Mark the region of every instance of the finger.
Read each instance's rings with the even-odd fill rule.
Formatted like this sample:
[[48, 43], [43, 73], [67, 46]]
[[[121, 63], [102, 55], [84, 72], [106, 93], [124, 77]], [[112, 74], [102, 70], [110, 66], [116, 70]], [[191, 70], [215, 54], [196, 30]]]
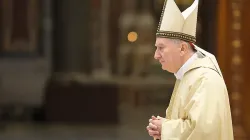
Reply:
[[147, 126], [146, 128], [149, 132], [149, 130], [154, 130], [149, 127], [151, 126]]
[[155, 122], [155, 120], [151, 119], [149, 119], [149, 123], [150, 123], [154, 124]]
[[150, 117], [154, 120], [158, 118], [154, 116]]
[[149, 119], [149, 122], [153, 121], [151, 120], [153, 119]]
[[153, 137], [156, 139], [161, 139], [161, 136], [159, 135], [154, 135]]
[[148, 131], [150, 136], [152, 136], [159, 135], [159, 132], [157, 131], [150, 130]]
[[156, 126], [158, 126], [159, 123], [163, 121], [158, 119], [157, 120], [153, 120], [149, 123], [151, 123]]
[[150, 123], [154, 125], [158, 123], [158, 120], [151, 120]]
[[148, 132], [150, 136], [155, 137], [160, 136], [159, 133], [160, 132], [154, 131], [150, 132], [152, 131]]
[[152, 129], [157, 129], [157, 126], [155, 124], [151, 123], [149, 123], [149, 127]]
[[157, 126], [152, 123], [149, 123], [149, 127], [152, 129], [157, 129]]

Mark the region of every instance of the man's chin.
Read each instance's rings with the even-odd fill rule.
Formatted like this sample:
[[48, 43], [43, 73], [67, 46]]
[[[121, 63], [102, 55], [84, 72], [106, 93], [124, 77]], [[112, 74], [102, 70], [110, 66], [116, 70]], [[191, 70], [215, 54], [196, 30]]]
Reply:
[[175, 73], [171, 71], [162, 65], [162, 70], [167, 71], [170, 73]]
[[166, 68], [162, 65], [161, 69], [162, 67], [162, 70], [166, 70]]
[[162, 65], [162, 70], [164, 70], [168, 71], [168, 69]]

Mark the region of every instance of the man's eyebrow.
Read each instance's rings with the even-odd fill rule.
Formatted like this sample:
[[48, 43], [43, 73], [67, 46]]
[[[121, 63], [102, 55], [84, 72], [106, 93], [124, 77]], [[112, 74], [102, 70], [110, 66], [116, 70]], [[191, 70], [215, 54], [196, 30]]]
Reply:
[[165, 46], [161, 43], [157, 44], [155, 44], [155, 47], [161, 47]]

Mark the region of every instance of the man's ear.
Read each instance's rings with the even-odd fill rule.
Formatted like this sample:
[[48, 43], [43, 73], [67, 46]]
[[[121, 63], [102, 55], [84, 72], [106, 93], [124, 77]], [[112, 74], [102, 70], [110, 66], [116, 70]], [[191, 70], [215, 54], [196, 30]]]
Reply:
[[187, 43], [186, 42], [182, 42], [180, 45], [180, 46], [181, 51], [180, 49], [181, 53], [182, 56], [188, 52], [189, 47]]

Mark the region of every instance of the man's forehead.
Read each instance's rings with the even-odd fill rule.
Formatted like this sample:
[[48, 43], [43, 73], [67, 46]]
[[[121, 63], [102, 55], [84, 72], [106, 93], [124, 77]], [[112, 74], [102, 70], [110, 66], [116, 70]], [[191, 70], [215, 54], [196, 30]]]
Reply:
[[155, 46], [163, 46], [169, 42], [168, 40], [170, 39], [167, 38], [156, 38]]

